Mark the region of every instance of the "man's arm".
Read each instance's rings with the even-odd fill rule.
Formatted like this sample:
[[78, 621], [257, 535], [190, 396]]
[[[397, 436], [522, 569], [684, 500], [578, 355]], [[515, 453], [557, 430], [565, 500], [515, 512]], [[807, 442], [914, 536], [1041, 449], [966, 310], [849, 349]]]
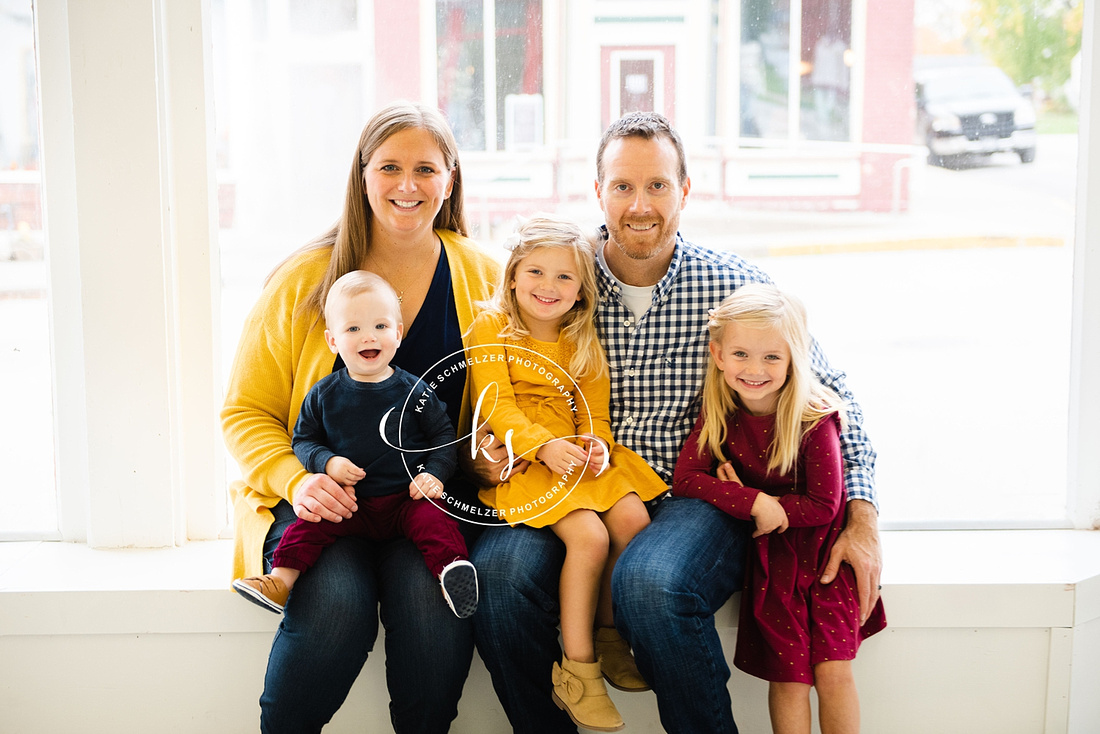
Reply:
[[850, 500], [847, 505], [847, 523], [833, 547], [821, 579], [822, 583], [832, 583], [842, 562], [850, 563], [855, 573], [860, 603], [860, 622], [865, 622], [879, 598], [881, 586], [882, 555], [877, 523], [878, 512], [872, 504], [864, 500]]
[[834, 390], [847, 403], [847, 413], [840, 439], [844, 465], [845, 488], [847, 499], [846, 524], [833, 547], [821, 579], [823, 583], [830, 583], [836, 576], [841, 562], [847, 562], [852, 566], [855, 573], [860, 603], [861, 623], [866, 620], [878, 600], [882, 566], [882, 554], [877, 524], [878, 512], [874, 481], [874, 467], [876, 454], [863, 427], [863, 412], [845, 383], [845, 373], [832, 369], [815, 339], [811, 353], [811, 366], [820, 381]]
[[864, 500], [877, 509], [878, 504], [874, 484], [874, 473], [876, 453], [863, 426], [863, 411], [845, 382], [845, 373], [832, 367], [818, 344], [814, 339], [811, 351], [811, 367], [815, 375], [822, 384], [832, 389], [847, 405], [840, 437], [841, 449], [844, 462], [845, 487], [847, 500]]

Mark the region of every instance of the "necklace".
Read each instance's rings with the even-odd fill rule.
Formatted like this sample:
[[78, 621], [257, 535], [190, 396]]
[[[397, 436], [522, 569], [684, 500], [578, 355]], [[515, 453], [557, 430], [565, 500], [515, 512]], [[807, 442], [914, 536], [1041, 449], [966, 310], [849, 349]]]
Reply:
[[[411, 263], [401, 270], [401, 286], [392, 278], [387, 271], [381, 268], [371, 252], [367, 252], [367, 257], [369, 263], [377, 274], [383, 277], [395, 290], [399, 304], [403, 304], [404, 290], [412, 286], [423, 269], [425, 262], [432, 262], [434, 258], [421, 259], [411, 258], [406, 258], [406, 262]], [[438, 246], [442, 242], [436, 237], [436, 243]], [[433, 247], [433, 257], [436, 249]]]

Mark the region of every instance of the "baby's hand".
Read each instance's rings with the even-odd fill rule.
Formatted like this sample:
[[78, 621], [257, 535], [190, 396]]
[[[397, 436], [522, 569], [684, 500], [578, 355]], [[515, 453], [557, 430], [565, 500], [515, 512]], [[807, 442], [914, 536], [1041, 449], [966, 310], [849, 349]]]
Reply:
[[426, 472], [422, 472], [415, 477], [410, 483], [409, 488], [410, 497], [415, 500], [426, 497], [432, 499], [440, 497], [443, 490], [443, 484], [433, 475]]
[[603, 441], [593, 434], [582, 434], [581, 438], [585, 443], [587, 450], [587, 465], [589, 470], [597, 477], [605, 468], [605, 462], [609, 460], [607, 450]]
[[751, 537], [755, 538], [776, 531], [781, 533], [787, 529], [789, 521], [785, 511], [778, 499], [761, 491], [755, 499], [750, 513], [756, 524], [756, 529]]
[[735, 482], [739, 484], [743, 484], [740, 480], [732, 464], [728, 461], [717, 467], [716, 475], [721, 481]]
[[542, 446], [536, 454], [536, 458], [546, 465], [551, 471], [558, 475], [566, 475], [570, 470], [570, 466], [583, 467], [589, 454], [579, 446], [563, 439], [556, 439]]
[[325, 468], [325, 474], [341, 485], [355, 485], [357, 482], [365, 477], [365, 471], [344, 457], [334, 456], [327, 461]]

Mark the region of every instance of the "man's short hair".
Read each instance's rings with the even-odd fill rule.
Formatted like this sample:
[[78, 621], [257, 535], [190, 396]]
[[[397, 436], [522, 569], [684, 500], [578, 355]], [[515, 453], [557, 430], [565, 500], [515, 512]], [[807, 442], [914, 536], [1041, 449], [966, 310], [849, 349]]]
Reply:
[[668, 139], [675, 147], [679, 164], [679, 182], [682, 187], [687, 181], [686, 156], [681, 138], [664, 116], [655, 112], [633, 112], [625, 115], [610, 125], [605, 131], [599, 144], [596, 161], [597, 167], [597, 182], [602, 186], [604, 177], [603, 158], [606, 147], [612, 140], [631, 137], [638, 137], [648, 140], [663, 138]]

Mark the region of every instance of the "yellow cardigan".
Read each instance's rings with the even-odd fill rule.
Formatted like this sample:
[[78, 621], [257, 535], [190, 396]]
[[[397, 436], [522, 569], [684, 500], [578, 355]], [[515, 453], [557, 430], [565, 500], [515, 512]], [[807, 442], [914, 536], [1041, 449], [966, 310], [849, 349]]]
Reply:
[[[224, 438], [228, 451], [241, 468], [242, 478], [229, 486], [234, 510], [235, 539], [233, 565], [234, 578], [262, 574], [262, 546], [274, 518], [270, 510], [282, 499], [293, 502], [294, 492], [309, 476], [291, 449], [292, 432], [304, 397], [316, 382], [331, 372], [334, 358], [324, 339], [324, 321], [307, 316], [293, 316], [324, 275], [331, 253], [330, 246], [300, 253], [282, 265], [267, 284], [244, 324], [221, 415]], [[476, 302], [488, 299], [498, 280], [500, 265], [472, 242], [449, 230], [436, 230], [447, 252], [458, 319], [464, 334], [476, 315]], [[469, 422], [469, 400], [463, 402], [461, 429]]]

